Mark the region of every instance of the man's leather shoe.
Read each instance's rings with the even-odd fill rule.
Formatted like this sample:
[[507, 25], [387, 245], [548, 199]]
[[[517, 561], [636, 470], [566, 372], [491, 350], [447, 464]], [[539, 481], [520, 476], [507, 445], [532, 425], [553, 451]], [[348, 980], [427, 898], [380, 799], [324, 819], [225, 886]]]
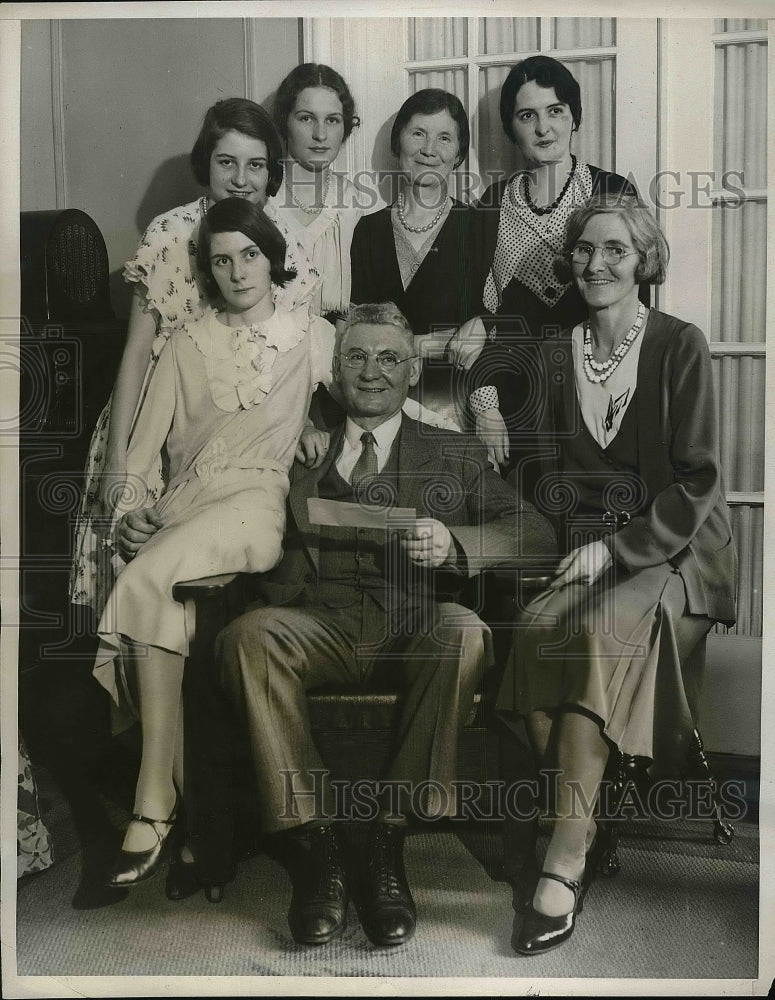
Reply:
[[339, 851], [336, 828], [331, 824], [305, 826], [300, 844], [306, 849], [294, 873], [294, 889], [288, 916], [289, 926], [295, 942], [314, 945], [327, 943], [340, 934], [345, 927], [348, 902], [347, 879]]
[[393, 946], [403, 944], [411, 938], [416, 928], [416, 908], [406, 878], [403, 860], [404, 828], [396, 824], [378, 823], [368, 849], [362, 898], [361, 922], [368, 937], [375, 944], [381, 946]]

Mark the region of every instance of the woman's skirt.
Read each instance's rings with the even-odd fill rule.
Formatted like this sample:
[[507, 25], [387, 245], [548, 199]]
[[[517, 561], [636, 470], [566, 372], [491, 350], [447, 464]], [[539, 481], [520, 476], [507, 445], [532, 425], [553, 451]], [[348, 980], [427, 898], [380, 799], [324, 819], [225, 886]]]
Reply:
[[[120, 713], [130, 722], [134, 707], [126, 672], [127, 655], [143, 655], [143, 646], [155, 647], [184, 656], [188, 654], [189, 630], [184, 605], [174, 599], [173, 590], [176, 583], [224, 573], [265, 572], [273, 568], [281, 558], [285, 519], [284, 505], [288, 490], [288, 475], [266, 469], [231, 470], [204, 490], [196, 477], [167, 493], [158, 507], [165, 525], [149, 538], [132, 561], [118, 568], [117, 580], [104, 607], [98, 628], [100, 642], [93, 675], [109, 691]], [[126, 724], [114, 715], [114, 730]]]
[[667, 563], [630, 573], [614, 568], [593, 585], [574, 584], [540, 593], [528, 606], [515, 627], [515, 641], [507, 663], [497, 702], [499, 712], [521, 715], [538, 710], [581, 709], [598, 720], [606, 737], [624, 753], [648, 758], [671, 769], [684, 760], [694, 726], [682, 670], [687, 659], [714, 623], [708, 617], [688, 614], [684, 583], [679, 571]]

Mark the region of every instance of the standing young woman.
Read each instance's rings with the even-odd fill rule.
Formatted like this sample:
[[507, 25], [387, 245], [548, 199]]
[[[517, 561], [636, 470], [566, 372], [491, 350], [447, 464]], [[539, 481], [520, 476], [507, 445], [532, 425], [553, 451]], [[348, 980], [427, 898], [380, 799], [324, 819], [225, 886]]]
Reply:
[[[152, 220], [134, 257], [125, 267], [124, 278], [134, 285], [126, 342], [112, 398], [100, 417], [91, 442], [84, 489], [76, 527], [70, 594], [73, 603], [89, 605], [99, 617], [113, 582], [111, 560], [113, 511], [127, 484], [126, 457], [131, 434], [149, 378], [161, 352], [173, 330], [203, 314], [206, 302], [195, 264], [199, 226], [209, 207], [227, 197], [238, 197], [260, 206], [279, 189], [283, 175], [280, 139], [268, 113], [254, 102], [239, 97], [221, 100], [208, 109], [190, 157], [193, 175], [206, 191], [197, 201], [174, 209]], [[278, 301], [290, 309], [315, 285], [304, 257], [297, 258], [290, 247], [285, 262], [298, 273], [288, 289], [278, 290]], [[159, 497], [162, 486], [161, 462], [148, 487], [152, 496]]]
[[346, 175], [333, 171], [332, 166], [345, 142], [359, 122], [350, 88], [338, 72], [325, 65], [305, 63], [294, 68], [279, 85], [273, 109], [274, 120], [286, 147], [285, 181], [267, 202], [267, 214], [277, 224], [294, 257], [305, 256], [321, 279], [312, 302], [312, 311], [324, 316], [345, 313], [350, 303], [350, 246], [355, 226], [362, 213], [356, 202], [356, 190]]
[[[266, 212], [279, 228], [295, 260], [303, 259], [319, 279], [312, 298], [312, 311], [335, 322], [347, 312], [352, 298], [351, 264], [350, 255], [354, 231], [363, 211], [357, 204], [356, 189], [347, 176], [331, 169], [342, 146], [359, 122], [350, 88], [339, 73], [325, 65], [305, 63], [294, 68], [280, 84], [273, 108], [274, 121], [286, 145], [285, 180], [276, 194], [267, 201]], [[313, 467], [323, 461], [329, 437], [324, 430], [305, 438], [302, 447], [307, 466]], [[457, 429], [457, 425], [422, 406], [415, 399], [408, 399], [403, 406], [408, 415], [431, 425]]]

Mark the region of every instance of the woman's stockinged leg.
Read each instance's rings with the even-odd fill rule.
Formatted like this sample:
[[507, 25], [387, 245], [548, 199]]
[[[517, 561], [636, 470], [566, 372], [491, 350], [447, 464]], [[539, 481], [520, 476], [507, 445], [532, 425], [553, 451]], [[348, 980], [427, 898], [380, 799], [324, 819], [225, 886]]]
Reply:
[[[586, 850], [589, 846], [588, 834], [594, 827], [593, 813], [609, 754], [609, 748], [596, 721], [581, 712], [564, 710], [558, 716], [556, 722], [557, 730], [553, 737], [556, 748], [558, 773], [556, 788], [556, 816], [552, 836], [545, 855], [543, 870], [574, 880], [580, 880], [584, 871]], [[573, 893], [556, 880], [540, 879], [534, 899], [534, 909], [549, 916], [558, 916], [569, 912], [573, 905]]]
[[[173, 779], [173, 769], [179, 749], [178, 729], [184, 659], [181, 655], [153, 647], [147, 647], [134, 658], [137, 681], [142, 738], [142, 753], [133, 812], [157, 820], [166, 820], [174, 809], [176, 794]], [[145, 851], [155, 846], [157, 839], [154, 829], [147, 824], [130, 821], [122, 847], [128, 851]]]
[[542, 770], [546, 767], [547, 753], [553, 722], [549, 715], [545, 711], [537, 710], [527, 713], [524, 718], [526, 731], [533, 753], [537, 769]]

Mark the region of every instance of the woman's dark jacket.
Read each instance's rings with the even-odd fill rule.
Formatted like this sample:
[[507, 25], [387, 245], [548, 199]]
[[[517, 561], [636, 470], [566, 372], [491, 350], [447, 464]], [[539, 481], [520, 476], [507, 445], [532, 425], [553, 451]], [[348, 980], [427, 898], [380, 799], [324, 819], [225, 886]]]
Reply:
[[[689, 613], [706, 615], [728, 625], [734, 624], [737, 564], [718, 455], [718, 426], [709, 349], [701, 331], [695, 326], [652, 309], [646, 325], [638, 363], [637, 386], [631, 405], [636, 407], [638, 470], [646, 495], [641, 513], [607, 537], [606, 542], [617, 562], [632, 571], [669, 561], [679, 570], [686, 586]], [[541, 345], [549, 391], [541, 422], [541, 439], [549, 445], [576, 423], [577, 396], [569, 330]], [[562, 475], [547, 446], [540, 464], [542, 477]]]
[[470, 301], [470, 224], [472, 208], [455, 201], [432, 246], [406, 289], [403, 288], [396, 254], [390, 206], [361, 219], [356, 227], [351, 247], [352, 287], [352, 302], [357, 303], [393, 301], [406, 316], [415, 335], [424, 335], [433, 330], [459, 326], [478, 311], [479, 305]]

